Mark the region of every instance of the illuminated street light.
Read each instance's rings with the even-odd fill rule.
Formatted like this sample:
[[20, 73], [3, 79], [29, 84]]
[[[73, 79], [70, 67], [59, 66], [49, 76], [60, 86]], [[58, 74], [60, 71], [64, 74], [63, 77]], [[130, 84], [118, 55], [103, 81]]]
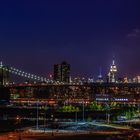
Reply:
[[39, 101], [38, 99], [36, 105], [37, 103], [37, 114], [36, 118], [37, 116], [36, 121], [36, 128], [38, 131], [39, 126], [38, 123], [39, 119], [38, 118], [39, 114], [38, 109]]

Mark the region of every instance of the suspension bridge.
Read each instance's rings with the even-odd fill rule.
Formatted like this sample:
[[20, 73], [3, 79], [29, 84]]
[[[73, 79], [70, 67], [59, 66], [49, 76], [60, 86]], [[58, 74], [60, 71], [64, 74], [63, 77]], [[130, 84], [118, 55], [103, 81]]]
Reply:
[[5, 72], [17, 75], [18, 76], [23, 77], [30, 80], [35, 81], [48, 83], [52, 80], [45, 78], [47, 77], [40, 76], [30, 73], [24, 71], [11, 66], [4, 65], [3, 62], [0, 62], [0, 68], [1, 72], [0, 75], [1, 73], [1, 78], [3, 78]]

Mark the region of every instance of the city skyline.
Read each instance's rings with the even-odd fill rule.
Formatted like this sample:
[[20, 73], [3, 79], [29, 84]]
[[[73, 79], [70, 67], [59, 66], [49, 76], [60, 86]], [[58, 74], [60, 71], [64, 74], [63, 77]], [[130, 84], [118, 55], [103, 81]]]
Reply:
[[[87, 79], [88, 81], [88, 78], [94, 81], [95, 82], [96, 82], [100, 79], [101, 79], [105, 82], [107, 82], [111, 71], [114, 71], [113, 69], [115, 68], [116, 69], [115, 72], [116, 71], [114, 76], [115, 76], [116, 81], [118, 81], [120, 79], [124, 79], [125, 82], [126, 78], [128, 78], [127, 80], [133, 81], [133, 78], [134, 80], [137, 76], [139, 77], [140, 75], [136, 74], [134, 74], [130, 76], [131, 75], [126, 75], [126, 74], [124, 75], [120, 74], [119, 70], [118, 72], [118, 66], [116, 64], [116, 60], [114, 55], [112, 58], [112, 62], [110, 64], [107, 68], [104, 68], [106, 71], [106, 73], [101, 72], [104, 70], [102, 70], [103, 68], [101, 67], [100, 66], [97, 72], [97, 74], [96, 76], [94, 72], [94, 74], [89, 76], [88, 74], [84, 73], [84, 75], [76, 74], [78, 75], [73, 75], [74, 71], [70, 71], [69, 74], [70, 78], [77, 78], [77, 77], [82, 79], [83, 78]], [[43, 74], [34, 73], [34, 71], [30, 72], [26, 70], [23, 68], [21, 69], [18, 65], [17, 69], [15, 66], [12, 66], [8, 64], [3, 63], [3, 61], [0, 62], [1, 67], [7, 67], [8, 72], [9, 70], [13, 70], [15, 69], [15, 72], [13, 71], [11, 74], [13, 73], [14, 75], [13, 76], [11, 75], [14, 79], [15, 80], [19, 80], [20, 78], [17, 79], [13, 77], [15, 75], [19, 75], [17, 74], [14, 73], [17, 73], [16, 71], [19, 71], [19, 74], [20, 76], [20, 72], [23, 73], [27, 73], [28, 75], [32, 75], [37, 76], [41, 78], [51, 80], [53, 78], [54, 74], [54, 66], [56, 65], [60, 65], [60, 63], [67, 63], [66, 61], [62, 61], [56, 64], [52, 64], [51, 71], [51, 73], [48, 73], [48, 75], [43, 76]], [[26, 77], [25, 75], [25, 77], [23, 76], [25, 79]]]
[[140, 19], [139, 21], [140, 11], [139, 6], [140, 2], [138, 0], [132, 1], [123, 1], [119, 0], [115, 2], [109, 1], [108, 2], [94, 0], [96, 1], [82, 2], [68, 2], [64, 1], [58, 2], [49, 2], [51, 1], [40, 2], [34, 1], [33, 3], [25, 1], [23, 2], [19, 1], [9, 2], [1, 2], [1, 10], [0, 37], [1, 59], [4, 63], [12, 65], [30, 72], [45, 76], [53, 73], [52, 65], [63, 61], [64, 60], [68, 62], [72, 65], [72, 75], [87, 76], [91, 77], [92, 76], [97, 77], [99, 73], [99, 68], [102, 67], [102, 72], [104, 76], [108, 73], [113, 56], [115, 55], [116, 60], [116, 64], [118, 67], [118, 71], [121, 76], [125, 75], [132, 77], [136, 75], [140, 75], [140, 64], [137, 62], [140, 58], [139, 54], [140, 48]]
[[[66, 61], [62, 61], [61, 63], [53, 65], [53, 73], [45, 77], [41, 75], [36, 74], [31, 72], [24, 71], [23, 69], [16, 68], [16, 67], [5, 64], [1, 61], [0, 64], [0, 68], [1, 72], [0, 73], [6, 78], [1, 78], [2, 82], [1, 83], [7, 84], [10, 82], [10, 83], [14, 82], [23, 82], [27, 83], [33, 81], [36, 83], [38, 81], [48, 83], [62, 82], [63, 83], [84, 83], [140, 83], [140, 75], [136, 75], [129, 77], [128, 75], [124, 75], [121, 77], [118, 73], [118, 68], [115, 62], [115, 57], [113, 57], [112, 62], [110, 65], [110, 69], [108, 71], [104, 76], [102, 73], [102, 69], [100, 66], [99, 72], [97, 76], [92, 76], [90, 77], [86, 76], [82, 76], [76, 75], [74, 76], [70, 73], [72, 73], [71, 68], [71, 64], [67, 63]], [[8, 80], [9, 82], [7, 82]], [[25, 81], [22, 81], [23, 80]]]

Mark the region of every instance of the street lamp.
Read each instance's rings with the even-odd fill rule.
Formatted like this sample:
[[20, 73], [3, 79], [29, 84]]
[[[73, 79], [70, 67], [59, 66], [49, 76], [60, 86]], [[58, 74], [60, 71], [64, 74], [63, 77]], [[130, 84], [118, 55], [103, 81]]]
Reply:
[[54, 120], [54, 115], [52, 113], [51, 117], [52, 123], [52, 136], [54, 136], [53, 131], [53, 120], [54, 122], [53, 118]]
[[21, 140], [21, 135], [20, 130], [21, 126], [20, 122], [21, 124], [21, 119], [19, 115], [18, 117], [17, 115], [16, 120], [19, 125], [18, 134], [18, 140]]
[[39, 100], [37, 100], [37, 105], [36, 103], [37, 107], [37, 108], [36, 112], [37, 110], [36, 115], [37, 115], [36, 118], [36, 128], [38, 131], [39, 126], [38, 128], [39, 125], [38, 124], [39, 118], [38, 120], [39, 113], [38, 108], [39, 104]]
[[83, 118], [83, 122], [85, 122], [85, 110], [84, 101], [83, 99], [82, 106], [83, 104], [82, 108], [83, 106], [82, 110]]
[[77, 109], [75, 112], [75, 121], [77, 124]]
[[75, 107], [75, 122], [79, 121], [78, 120], [78, 117], [79, 107]]
[[106, 103], [106, 118], [108, 125], [110, 122], [110, 115], [109, 110], [110, 112], [110, 108], [108, 103]]
[[46, 125], [46, 114], [47, 106], [47, 102], [45, 106], [44, 119], [44, 131], [45, 133]]

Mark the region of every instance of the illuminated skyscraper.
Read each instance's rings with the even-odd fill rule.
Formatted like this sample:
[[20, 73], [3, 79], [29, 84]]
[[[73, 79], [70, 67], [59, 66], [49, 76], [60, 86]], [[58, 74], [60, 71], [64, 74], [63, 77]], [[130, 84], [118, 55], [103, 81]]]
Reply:
[[114, 57], [113, 58], [112, 65], [110, 66], [110, 70], [108, 74], [108, 82], [112, 83], [116, 82], [116, 79], [117, 67], [116, 68]]
[[65, 62], [60, 63], [62, 64], [58, 64], [54, 65], [54, 80], [56, 81], [69, 83], [70, 81], [70, 64], [69, 64]]

